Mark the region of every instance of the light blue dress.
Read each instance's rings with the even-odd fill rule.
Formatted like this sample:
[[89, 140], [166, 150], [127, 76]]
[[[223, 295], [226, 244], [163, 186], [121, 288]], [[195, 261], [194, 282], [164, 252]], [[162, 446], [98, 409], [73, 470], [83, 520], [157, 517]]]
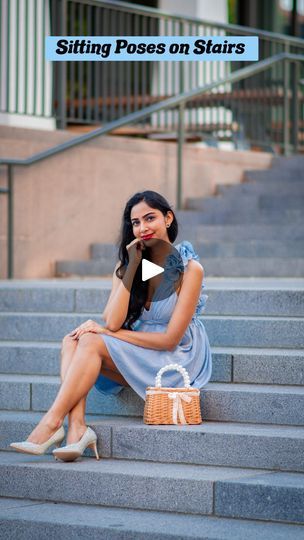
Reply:
[[[191, 387], [201, 388], [207, 384], [210, 379], [212, 370], [212, 356], [209, 341], [203, 323], [197, 316], [204, 310], [208, 296], [203, 294], [204, 282], [203, 282], [200, 296], [195, 313], [190, 322], [183, 337], [177, 347], [172, 351], [161, 351], [132, 344], [112, 336], [100, 334], [106, 345], [109, 353], [118, 369], [128, 383], [141, 398], [145, 401], [145, 393], [147, 386], [155, 386], [155, 378], [160, 368], [171, 363], [178, 363], [186, 369], [189, 375]], [[169, 322], [179, 296], [175, 292], [166, 299], [151, 302], [149, 310], [144, 309], [139, 319], [136, 320], [132, 327], [133, 331], [152, 332], [164, 332], [165, 328]], [[117, 394], [126, 387], [100, 374], [97, 379], [94, 386], [103, 394]], [[162, 375], [161, 382], [162, 386], [171, 387], [184, 387], [184, 381], [181, 374], [175, 370], [169, 370]], [[181, 256], [185, 270], [190, 259], [199, 259], [190, 242], [184, 241], [174, 247]]]

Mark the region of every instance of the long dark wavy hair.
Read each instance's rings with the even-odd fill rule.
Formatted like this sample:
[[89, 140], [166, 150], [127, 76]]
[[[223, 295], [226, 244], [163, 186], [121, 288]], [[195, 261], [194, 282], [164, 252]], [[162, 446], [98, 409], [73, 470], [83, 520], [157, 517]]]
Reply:
[[[173, 243], [178, 235], [178, 225], [175, 214], [167, 200], [160, 194], [154, 191], [148, 190], [134, 194], [127, 202], [123, 214], [120, 236], [118, 242], [119, 247], [118, 256], [121, 264], [116, 271], [116, 276], [122, 279], [129, 261], [128, 252], [126, 246], [135, 238], [131, 221], [131, 211], [134, 206], [143, 201], [149, 206], [160, 211], [166, 216], [168, 211], [173, 212], [173, 220], [167, 231], [170, 242]], [[127, 315], [122, 327], [128, 329], [132, 329], [132, 324], [140, 317], [147, 299], [148, 287], [148, 281], [142, 281], [141, 276], [141, 266], [139, 264], [133, 280], [132, 287], [130, 293], [130, 297]], [[150, 249], [147, 247], [145, 251], [145, 258], [151, 261], [150, 254]]]

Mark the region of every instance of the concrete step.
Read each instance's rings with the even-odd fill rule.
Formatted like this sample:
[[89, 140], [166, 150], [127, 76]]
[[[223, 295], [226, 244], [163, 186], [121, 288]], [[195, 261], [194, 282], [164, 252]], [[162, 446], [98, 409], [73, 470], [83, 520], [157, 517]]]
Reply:
[[[290, 278], [277, 279], [262, 278], [246, 279], [222, 278], [213, 278], [206, 275], [204, 292], [208, 297], [204, 312], [208, 315], [237, 315], [304, 316], [304, 279]], [[36, 281], [24, 280], [0, 281], [0, 311], [4, 313], [9, 312], [20, 312], [69, 313], [74, 312], [78, 314], [95, 312], [95, 316], [99, 317], [104, 309], [110, 293], [111, 279], [103, 278], [96, 280], [48, 280]]]
[[[291, 522], [304, 523], [303, 511], [304, 501], [302, 490], [304, 477], [302, 479], [299, 474], [291, 473], [270, 473], [258, 477], [231, 479], [222, 481], [215, 486], [215, 514], [223, 516], [247, 519], [260, 519], [270, 521], [277, 520]], [[288, 506], [284, 507], [284, 501]], [[250, 504], [247, 503], [250, 498]]]
[[303, 165], [300, 166], [299, 164], [291, 166], [285, 164], [278, 166], [273, 166], [272, 168], [265, 170], [248, 170], [244, 171], [244, 181], [258, 181], [262, 182], [267, 183], [268, 180], [273, 181], [284, 182], [289, 182], [291, 183], [298, 182], [304, 179], [304, 169]]
[[[44, 375], [59, 375], [60, 371], [60, 353], [61, 343], [37, 342], [12, 342], [2, 341], [0, 344], [0, 373]], [[232, 355], [225, 351], [217, 353], [213, 348], [213, 371], [211, 380], [218, 382], [227, 382], [231, 381], [232, 361]], [[288, 372], [292, 381], [290, 384], [302, 384], [301, 365], [301, 356], [289, 356], [289, 352], [287, 352], [287, 359], [284, 355], [285, 361], [285, 370], [289, 366]], [[271, 365], [267, 370], [272, 370]], [[254, 365], [251, 370], [254, 372]], [[268, 384], [268, 379], [265, 380]]]
[[283, 196], [291, 194], [292, 196], [297, 195], [304, 196], [304, 179], [291, 182], [287, 180], [268, 179], [267, 181], [253, 181], [243, 182], [239, 184], [223, 184], [217, 185], [217, 191], [216, 196], [237, 198], [237, 200], [241, 199], [245, 196], [249, 195], [253, 197], [258, 197], [263, 194], [274, 195], [279, 195]]
[[304, 485], [304, 473], [275, 472], [259, 469], [234, 468], [164, 463], [154, 463], [150, 461], [133, 461], [121, 459], [105, 459], [97, 460], [84, 457], [81, 462], [55, 462], [52, 456], [31, 456], [10, 452], [1, 452], [0, 472], [1, 476], [0, 495], [4, 497], [24, 498], [28, 499], [113, 507], [203, 515], [215, 515], [219, 517], [228, 517], [297, 523], [303, 523]]
[[112, 276], [114, 268], [117, 260], [113, 257], [112, 259], [108, 258], [108, 259], [103, 258], [94, 260], [78, 260], [60, 261], [56, 261], [55, 266], [55, 277], [62, 277], [93, 276]]
[[299, 348], [303, 347], [304, 335], [302, 336], [304, 320], [301, 318], [292, 317], [288, 318], [260, 317], [250, 316], [252, 317], [209, 316], [205, 315], [202, 320], [208, 335], [210, 343], [214, 346], [245, 347], [254, 347]]
[[[279, 257], [255, 258], [243, 257], [213, 257], [201, 256], [200, 261], [206, 271], [206, 273], [212, 277], [277, 277], [302, 277], [304, 274], [304, 263], [303, 258], [297, 257], [285, 258]], [[115, 262], [107, 260], [107, 262], [95, 260], [96, 261], [59, 261], [56, 265], [56, 276], [64, 278], [69, 277], [75, 278], [80, 277], [88, 278], [94, 276], [99, 277], [112, 275]], [[190, 236], [189, 240], [192, 240]]]
[[[242, 467], [257, 469], [269, 469], [277, 471], [304, 472], [303, 452], [304, 448], [304, 427], [283, 426], [245, 423], [203, 421], [201, 425], [184, 426], [180, 425], [150, 426], [144, 423], [142, 417], [102, 416], [85, 415], [87, 423], [97, 433], [99, 457], [169, 463], [181, 463], [195, 465]], [[0, 450], [16, 453], [9, 445], [13, 441], [25, 440], [40, 420], [42, 413], [11, 411], [1, 411], [1, 429]], [[94, 458], [94, 453], [88, 448], [85, 455]], [[53, 447], [48, 449], [47, 454], [51, 455]], [[64, 424], [67, 433], [68, 425], [66, 420]]]
[[304, 259], [304, 238], [299, 240], [289, 240], [288, 242], [279, 240], [268, 240], [254, 239], [227, 241], [210, 241], [196, 240], [196, 252], [202, 259], [206, 257], [227, 257], [231, 258], [236, 257], [244, 258], [247, 257], [252, 258], [256, 257], [261, 258], [287, 258], [291, 257]]
[[[185, 209], [181, 210], [176, 210], [175, 214], [177, 219], [178, 223], [181, 223], [181, 225], [186, 224], [190, 227], [204, 224], [204, 221], [202, 221], [203, 217], [202, 218], [203, 214], [201, 211], [188, 209]], [[220, 224], [221, 226], [224, 224]]]
[[28, 499], [6, 498], [2, 497], [0, 501], [0, 509], [1, 529], [5, 538], [21, 539], [20, 531], [24, 531], [26, 536], [22, 536], [23, 539], [28, 538], [32, 540], [49, 540], [53, 538], [61, 538], [66, 540], [85, 539], [98, 540], [102, 539], [121, 540], [167, 540], [171, 539], [182, 540], [202, 539], [207, 540], [270, 540], [298, 540], [304, 533], [304, 527], [300, 525], [252, 520], [222, 518], [213, 516], [201, 516], [154, 511], [134, 510], [123, 508], [113, 508], [94, 505], [73, 504], [48, 502], [43, 500], [35, 501]]
[[[228, 316], [205, 315], [200, 319], [206, 330], [211, 346], [283, 348], [300, 348], [304, 346], [304, 319], [300, 317], [288, 317]], [[53, 313], [49, 314], [41, 313], [16, 313], [0, 313], [0, 339], [10, 341], [62, 341], [63, 337], [73, 329], [89, 319], [93, 319], [104, 325], [103, 320], [92, 313], [85, 316], [73, 313]]]
[[[283, 225], [262, 225], [258, 224], [238, 225], [217, 225], [199, 224], [194, 227], [187, 224], [186, 219], [185, 222], [180, 224], [178, 237], [176, 243], [182, 242], [183, 239], [187, 239], [193, 243], [200, 241], [233, 241], [236, 243], [245, 240], [273, 240], [288, 241], [303, 240], [304, 236], [304, 228], [299, 228], [299, 224]], [[101, 246], [97, 249], [102, 253], [102, 243], [95, 246]]]
[[[283, 424], [290, 425], [304, 425], [304, 388], [296, 386], [286, 386], [246, 384], [242, 383], [237, 384], [215, 383], [209, 383], [202, 391], [202, 407], [204, 419], [209, 420], [218, 421]], [[293, 406], [303, 408], [303, 412], [292, 410]]]
[[248, 277], [252, 278], [263, 277], [292, 277], [299, 278], [304, 275], [304, 262], [303, 258], [297, 258], [293, 257], [287, 258], [283, 258], [279, 257], [275, 258], [269, 257], [265, 258], [235, 257], [201, 257], [200, 261], [204, 268], [206, 275], [212, 277]]
[[[103, 259], [104, 261], [108, 259], [113, 260], [116, 262], [118, 259], [118, 248], [115, 244], [103, 243], [94, 243], [90, 245], [90, 255], [91, 259]], [[114, 265], [115, 267], [115, 262]]]
[[[304, 425], [304, 386], [291, 386], [233, 383], [209, 383], [201, 391], [201, 403], [203, 419], [213, 421], [255, 423], [302, 426]], [[0, 374], [0, 408], [5, 410], [46, 411], [52, 404], [60, 388], [60, 378], [55, 376]], [[101, 393], [93, 386], [89, 393], [87, 404], [87, 412], [91, 414], [102, 414], [130, 416], [143, 416], [144, 402], [130, 387], [124, 388], [117, 396]]]
[[[265, 384], [304, 385], [304, 351], [295, 349], [272, 349], [227, 347], [223, 348], [212, 347], [212, 371], [211, 382], [239, 382]], [[0, 346], [0, 373], [32, 375], [60, 375], [60, 343], [40, 342], [15, 342], [1, 341]]]
[[260, 215], [262, 217], [265, 210], [269, 211], [269, 217], [277, 216], [281, 213], [286, 214], [292, 211], [302, 212], [304, 205], [304, 195], [299, 195], [287, 194], [283, 195], [275, 194], [260, 194], [254, 195], [251, 193], [245, 193], [235, 198], [224, 195], [220, 195], [212, 197], [196, 198], [187, 198], [187, 208], [204, 211], [204, 213], [209, 211], [218, 212], [223, 215], [227, 212], [232, 212], [237, 215], [242, 216], [249, 212], [251, 217], [255, 217], [257, 221]]
[[202, 210], [200, 207], [202, 203], [198, 203], [198, 208], [181, 210], [176, 212], [177, 218], [181, 223], [186, 223], [194, 226], [199, 224], [216, 225], [233, 225], [252, 226], [253, 224], [264, 225], [284, 225], [288, 226], [292, 224], [302, 226], [303, 222], [303, 212], [298, 209], [291, 209], [287, 208], [281, 211], [260, 209], [258, 213], [255, 210], [251, 212], [247, 210], [243, 211], [240, 205], [231, 209], [206, 209]]
[[304, 159], [303, 155], [299, 154], [296, 155], [288, 156], [289, 157], [281, 156], [275, 156], [272, 161], [272, 167], [275, 168], [285, 168], [287, 169], [298, 168], [303, 171], [304, 165]]
[[[268, 209], [262, 208], [257, 211], [256, 208], [249, 209], [245, 208], [241, 205], [228, 207], [219, 206], [217, 202], [210, 203], [214, 206], [202, 208], [202, 204], [193, 202], [193, 208], [188, 206], [188, 211], [192, 210], [199, 213], [200, 216], [197, 220], [198, 223], [205, 224], [242, 224], [246, 225], [254, 223], [259, 224], [285, 224], [296, 223], [302, 226], [303, 220], [303, 212], [300, 208], [293, 209], [295, 208], [275, 209], [277, 208]], [[192, 219], [189, 214], [190, 219], [189, 224], [192, 223]]]
[[[0, 280], [0, 312], [12, 311], [35, 312], [64, 312], [69, 313], [73, 311], [79, 313], [83, 313], [95, 311], [100, 314], [104, 308], [108, 299], [111, 290], [112, 278], [103, 278], [95, 279], [58, 279], [20, 280], [16, 279], [12, 280]], [[290, 282], [292, 289], [293, 287], [292, 282]]]
[[[303, 350], [293, 351], [289, 349], [283, 350], [275, 349], [267, 350], [251, 348], [243, 351], [240, 349], [235, 349], [231, 356], [232, 360], [232, 371], [231, 382], [243, 383], [283, 385], [304, 385], [304, 354]], [[214, 376], [214, 382], [224, 382], [223, 366], [223, 362], [217, 355], [213, 353], [213, 357], [215, 365]], [[221, 366], [220, 374], [217, 378], [222, 380], [216, 381], [216, 375]], [[228, 351], [226, 348], [226, 353], [228, 356]]]
[[[204, 230], [205, 226], [199, 226], [198, 230], [193, 231], [191, 227], [187, 227], [187, 230], [181, 229], [180, 238], [187, 238], [194, 246], [198, 254], [202, 257], [226, 256], [229, 257], [280, 257], [300, 257], [304, 256], [304, 229], [297, 228], [297, 238], [292, 237], [295, 227], [291, 228], [284, 233], [286, 238], [281, 238], [278, 231], [273, 228], [272, 233], [273, 238], [267, 238], [265, 229], [262, 235], [262, 228], [260, 225], [259, 238], [253, 238], [249, 227], [243, 233], [243, 238], [236, 235], [232, 235], [230, 230], [226, 234], [226, 238], [220, 237], [220, 235], [214, 239], [208, 237]], [[103, 252], [105, 247], [101, 244], [93, 244], [92, 249], [94, 256], [94, 262], [98, 260], [101, 268], [103, 268], [106, 259]], [[113, 255], [112, 260], [107, 260], [107, 267], [110, 268], [110, 262], [113, 270], [117, 259]], [[71, 266], [65, 265], [66, 270], [71, 271]], [[234, 228], [241, 228], [238, 226], [231, 226]], [[76, 262], [77, 265], [82, 261]], [[61, 272], [63, 267], [61, 265]]]

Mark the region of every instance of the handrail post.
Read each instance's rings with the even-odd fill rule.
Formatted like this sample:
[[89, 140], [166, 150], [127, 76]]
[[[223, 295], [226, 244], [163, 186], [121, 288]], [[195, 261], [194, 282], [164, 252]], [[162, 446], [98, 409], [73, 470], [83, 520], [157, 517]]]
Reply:
[[283, 68], [284, 90], [283, 101], [284, 105], [283, 114], [283, 152], [285, 156], [289, 155], [289, 122], [290, 118], [289, 109], [289, 91], [290, 77], [289, 60], [284, 58], [283, 64]]
[[[59, 80], [59, 94], [58, 92], [59, 98], [59, 129], [66, 129], [66, 103], [67, 95], [66, 97], [67, 83], [67, 62], [61, 61], [59, 64], [58, 72]], [[61, 3], [59, 5], [59, 13], [60, 17], [59, 21], [60, 29], [61, 29], [60, 34], [64, 37], [67, 33], [67, 4], [66, 0], [61, 0]]]
[[[182, 209], [182, 193], [183, 171], [183, 156], [184, 134], [184, 113], [185, 107], [184, 103], [179, 104], [178, 121], [178, 155], [177, 178], [177, 209], [180, 210]], [[184, 91], [184, 63], [179, 61], [179, 92], [181, 95]], [[179, 23], [179, 29], [180, 35], [183, 35], [183, 24]]]
[[177, 209], [180, 210], [182, 209], [182, 196], [183, 166], [183, 155], [184, 133], [184, 110], [185, 106], [183, 102], [179, 105], [178, 120], [178, 136], [177, 159]]
[[13, 279], [14, 273], [14, 212], [14, 204], [13, 197], [14, 199], [13, 180], [13, 166], [8, 164], [8, 233], [7, 246], [8, 254], [7, 267], [8, 279]]
[[299, 64], [296, 60], [294, 63], [293, 61], [292, 82], [292, 136], [293, 150], [296, 155], [298, 148], [299, 123], [299, 98], [298, 94], [299, 76]]

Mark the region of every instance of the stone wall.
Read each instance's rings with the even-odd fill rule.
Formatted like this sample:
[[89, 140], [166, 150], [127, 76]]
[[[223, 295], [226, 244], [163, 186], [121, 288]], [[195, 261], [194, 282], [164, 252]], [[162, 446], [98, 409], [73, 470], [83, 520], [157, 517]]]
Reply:
[[[149, 189], [161, 192], [174, 207], [176, 203], [177, 151], [176, 144], [172, 143], [113, 136], [99, 138], [27, 167], [16, 167], [14, 174], [15, 185], [14, 202], [14, 238], [15, 278], [46, 278], [54, 276], [55, 260], [89, 258], [89, 245], [94, 242], [116, 242], [120, 226], [121, 215], [126, 201], [134, 192]], [[217, 184], [228, 184], [241, 182], [245, 169], [262, 169], [271, 166], [272, 155], [267, 153], [232, 151], [224, 151], [187, 144], [184, 151], [183, 202], [188, 197], [210, 196], [215, 192]], [[5, 157], [24, 157], [64, 141], [71, 137], [71, 133], [58, 131], [51, 132], [4, 127], [0, 128], [0, 156]], [[0, 195], [0, 244], [1, 252], [0, 277], [5, 279], [7, 266], [6, 241], [7, 205], [6, 196]], [[6, 185], [5, 167], [0, 169], [0, 186]]]

